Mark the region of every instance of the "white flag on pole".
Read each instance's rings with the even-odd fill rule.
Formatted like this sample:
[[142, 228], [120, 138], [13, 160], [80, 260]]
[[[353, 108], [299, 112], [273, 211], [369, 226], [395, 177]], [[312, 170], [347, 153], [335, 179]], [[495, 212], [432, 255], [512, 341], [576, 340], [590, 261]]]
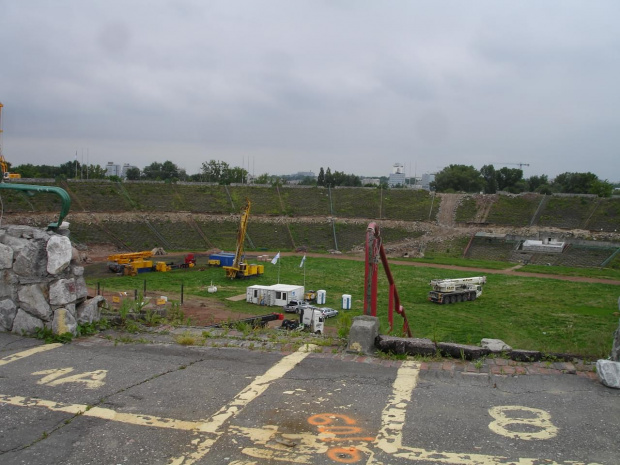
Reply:
[[306, 255], [304, 255], [301, 261], [300, 266], [301, 267], [303, 267], [306, 259]]
[[271, 260], [271, 263], [275, 265], [278, 261], [280, 257], [280, 252], [278, 252], [275, 257]]

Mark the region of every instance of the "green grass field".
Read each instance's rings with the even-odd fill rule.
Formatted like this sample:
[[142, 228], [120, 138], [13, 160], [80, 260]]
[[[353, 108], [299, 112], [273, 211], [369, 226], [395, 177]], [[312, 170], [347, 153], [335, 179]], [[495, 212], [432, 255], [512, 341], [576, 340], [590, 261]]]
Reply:
[[[446, 305], [432, 304], [426, 300], [431, 279], [471, 276], [477, 273], [401, 265], [391, 265], [391, 269], [414, 336], [429, 338], [437, 342], [452, 342], [478, 345], [482, 338], [497, 338], [516, 348], [542, 351], [546, 353], [570, 353], [592, 358], [607, 357], [611, 348], [613, 333], [618, 324], [618, 299], [620, 287], [613, 284], [599, 284], [563, 281], [555, 279], [522, 277], [488, 274], [482, 297], [475, 301]], [[145, 279], [150, 292], [179, 293], [182, 282], [186, 300], [193, 295], [212, 298], [221, 301], [232, 310], [255, 315], [269, 313], [278, 309], [255, 306], [244, 301], [232, 302], [225, 298], [245, 293], [246, 286], [254, 284], [270, 285], [278, 282], [278, 270], [281, 283], [303, 285], [304, 281], [304, 269], [299, 267], [301, 257], [282, 257], [280, 265], [265, 264], [265, 274], [260, 278], [246, 281], [225, 279], [224, 272], [221, 268], [142, 274], [136, 277], [123, 277], [87, 278], [88, 285], [95, 286], [98, 282], [104, 290], [129, 291], [135, 289], [142, 290]], [[305, 278], [305, 289], [323, 289], [327, 291], [327, 305], [340, 310], [342, 294], [351, 294], [353, 298], [352, 310], [345, 311], [353, 316], [363, 314], [363, 296], [364, 262], [308, 257], [306, 261]], [[380, 269], [378, 313], [382, 333], [388, 333], [387, 298], [387, 279]], [[401, 335], [402, 319], [396, 314], [393, 334]], [[218, 286], [217, 294], [208, 294], [207, 288], [211, 282]], [[336, 319], [331, 319], [329, 325], [337, 324]]]

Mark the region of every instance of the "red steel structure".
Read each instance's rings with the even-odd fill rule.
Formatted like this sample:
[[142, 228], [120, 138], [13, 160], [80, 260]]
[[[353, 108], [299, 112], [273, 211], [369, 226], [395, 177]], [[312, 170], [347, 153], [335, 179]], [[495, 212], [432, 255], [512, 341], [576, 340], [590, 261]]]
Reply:
[[368, 225], [366, 237], [365, 281], [364, 302], [364, 314], [376, 317], [377, 309], [377, 286], [378, 262], [380, 258], [389, 282], [389, 292], [388, 319], [391, 333], [393, 327], [393, 314], [394, 310], [403, 317], [403, 332], [412, 337], [405, 311], [401, 304], [395, 282], [391, 273], [385, 252], [383, 246], [379, 228], [377, 224], [373, 222]]

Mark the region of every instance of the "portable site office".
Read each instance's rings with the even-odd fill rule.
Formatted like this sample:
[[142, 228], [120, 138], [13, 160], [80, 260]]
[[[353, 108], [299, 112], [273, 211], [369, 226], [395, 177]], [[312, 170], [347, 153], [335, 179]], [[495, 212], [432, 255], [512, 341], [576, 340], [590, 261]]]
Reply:
[[304, 287], [302, 286], [282, 284], [275, 284], [270, 286], [258, 285], [249, 286], [246, 290], [246, 302], [268, 306], [283, 306], [292, 300], [303, 300], [304, 294]]

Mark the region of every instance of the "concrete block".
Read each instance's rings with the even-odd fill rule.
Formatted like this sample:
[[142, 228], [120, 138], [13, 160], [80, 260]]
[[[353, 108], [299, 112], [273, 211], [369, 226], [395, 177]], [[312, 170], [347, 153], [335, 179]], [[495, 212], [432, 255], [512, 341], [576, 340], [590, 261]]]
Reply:
[[379, 334], [379, 323], [378, 318], [366, 315], [354, 317], [353, 323], [350, 329], [347, 348], [347, 352], [362, 353], [369, 355], [375, 353], [375, 340]]
[[513, 349], [510, 354], [510, 358], [515, 361], [528, 362], [539, 362], [542, 358], [542, 353], [538, 351], [525, 350], [517, 349]]
[[461, 344], [440, 342], [436, 345], [444, 356], [448, 356], [459, 359], [464, 358], [468, 360], [474, 360], [489, 354], [489, 350], [481, 347]]
[[418, 338], [405, 338], [381, 335], [377, 338], [376, 347], [383, 352], [397, 354], [420, 355], [435, 355], [436, 351], [436, 346], [430, 339]]

